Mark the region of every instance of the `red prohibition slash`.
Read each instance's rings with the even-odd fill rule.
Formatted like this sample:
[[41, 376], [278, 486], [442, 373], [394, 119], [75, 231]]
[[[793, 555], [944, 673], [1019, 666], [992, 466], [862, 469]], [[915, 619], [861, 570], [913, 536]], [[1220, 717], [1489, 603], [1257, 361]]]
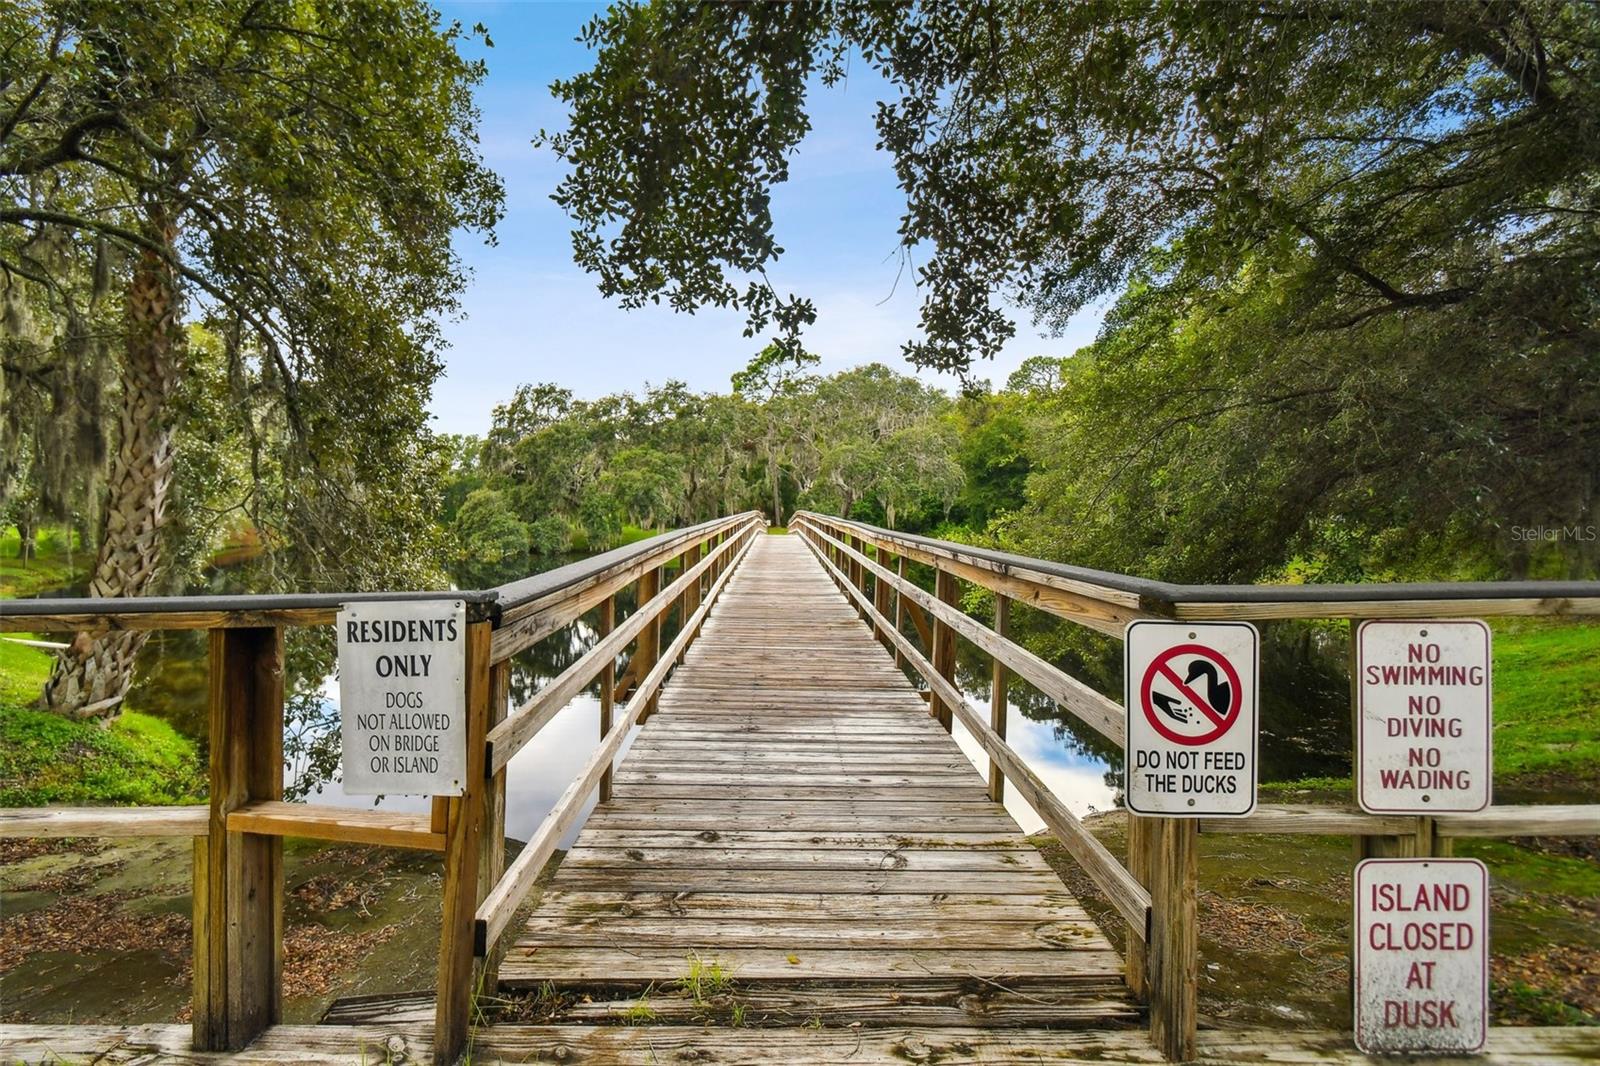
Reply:
[[[1211, 648], [1197, 644], [1184, 644], [1167, 649], [1155, 658], [1145, 670], [1141, 683], [1140, 702], [1147, 721], [1161, 736], [1174, 743], [1185, 746], [1200, 746], [1211, 743], [1226, 734], [1239, 717], [1245, 696], [1238, 674], [1228, 658]], [[1172, 731], [1158, 717], [1152, 701], [1153, 682], [1161, 674], [1194, 706], [1213, 723], [1213, 728], [1205, 733], [1189, 736]], [[1197, 655], [1219, 667], [1231, 686], [1232, 696], [1227, 714], [1220, 714], [1185, 682], [1169, 664], [1175, 658], [1182, 655]]]

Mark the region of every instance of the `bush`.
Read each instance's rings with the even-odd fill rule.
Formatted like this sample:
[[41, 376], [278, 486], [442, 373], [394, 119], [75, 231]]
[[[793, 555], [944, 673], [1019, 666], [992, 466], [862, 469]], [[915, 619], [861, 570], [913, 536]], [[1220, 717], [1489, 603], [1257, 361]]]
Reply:
[[567, 521], [559, 516], [550, 513], [537, 519], [528, 526], [528, 535], [532, 550], [538, 554], [558, 554], [569, 550], [571, 543], [571, 530]]

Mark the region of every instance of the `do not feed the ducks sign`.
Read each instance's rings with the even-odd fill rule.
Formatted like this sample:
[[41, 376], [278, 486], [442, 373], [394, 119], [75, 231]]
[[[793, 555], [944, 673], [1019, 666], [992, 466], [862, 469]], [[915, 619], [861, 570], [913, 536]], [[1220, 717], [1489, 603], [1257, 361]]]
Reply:
[[1171, 817], [1242, 817], [1252, 812], [1256, 805], [1258, 720], [1259, 634], [1250, 623], [1190, 623], [1136, 620], [1125, 631], [1125, 704], [1127, 711], [1125, 754], [1126, 805], [1133, 814]]

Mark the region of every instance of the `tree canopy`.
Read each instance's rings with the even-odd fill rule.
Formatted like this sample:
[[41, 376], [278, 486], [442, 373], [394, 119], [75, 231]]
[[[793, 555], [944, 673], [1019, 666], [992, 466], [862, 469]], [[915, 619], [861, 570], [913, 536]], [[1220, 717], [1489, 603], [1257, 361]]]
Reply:
[[[5, 67], [0, 79], [0, 275], [7, 307], [3, 366], [8, 409], [0, 437], [28, 462], [0, 468], [1, 503], [32, 495], [57, 515], [87, 500], [98, 554], [90, 591], [103, 596], [144, 595], [170, 588], [184, 576], [174, 560], [199, 556], [230, 524], [218, 515], [243, 514], [281, 567], [260, 570], [261, 581], [357, 588], [380, 582], [416, 584], [440, 576], [427, 562], [435, 452], [425, 422], [428, 391], [441, 369], [440, 317], [455, 313], [465, 274], [451, 242], [458, 229], [489, 232], [500, 212], [501, 183], [478, 159], [473, 91], [484, 69], [455, 50], [462, 33], [418, 0], [362, 4], [305, 4], [284, 0], [195, 0], [147, 6], [88, 0], [25, 0], [0, 11]], [[52, 708], [114, 714], [127, 687], [139, 634], [79, 639], [59, 661], [45, 698]], [[63, 421], [97, 428], [67, 441], [82, 483], [67, 484], [49, 464]], [[219, 448], [243, 458], [235, 464], [209, 462]], [[207, 343], [191, 343], [194, 325], [204, 325]]]
[[[1177, 579], [1250, 580], [1273, 576], [1487, 575], [1547, 571], [1546, 547], [1515, 539], [1517, 528], [1588, 522], [1600, 470], [1600, 9], [1550, 0], [1492, 3], [1303, 1], [1261, 5], [1099, 0], [1071, 3], [720, 5], [667, 0], [615, 6], [584, 29], [594, 68], [553, 87], [570, 108], [567, 128], [542, 137], [570, 166], [556, 197], [572, 216], [577, 260], [626, 304], [737, 305], [792, 352], [812, 311], [803, 294], [778, 298], [768, 278], [783, 253], [768, 203], [809, 129], [808, 102], [856, 63], [869, 64], [891, 88], [876, 109], [877, 130], [907, 198], [900, 239], [920, 263], [921, 331], [904, 345], [911, 363], [969, 375], [1014, 335], [1007, 298], [1052, 332], [1094, 301], [1115, 299], [1097, 343], [1070, 360], [1030, 360], [1002, 399], [971, 407], [959, 458], [966, 470], [964, 511], [997, 520], [990, 533], [1032, 553]], [[1595, 542], [1574, 538], [1557, 551], [1569, 573], [1593, 570]]]

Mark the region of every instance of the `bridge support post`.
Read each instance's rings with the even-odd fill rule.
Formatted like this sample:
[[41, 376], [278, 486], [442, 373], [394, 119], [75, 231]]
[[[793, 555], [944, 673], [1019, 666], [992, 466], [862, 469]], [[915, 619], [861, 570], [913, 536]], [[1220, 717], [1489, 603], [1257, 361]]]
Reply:
[[[903, 632], [905, 607], [903, 593], [897, 587], [894, 594], [895, 599], [894, 622], [896, 633]], [[896, 560], [896, 566], [897, 576], [902, 582], [906, 580], [907, 561], [905, 555], [899, 555]], [[896, 642], [895, 647], [895, 666], [903, 670], [905, 663], [904, 653]]]
[[1198, 946], [1197, 927], [1197, 858], [1198, 822], [1192, 819], [1150, 818], [1146, 838], [1151, 900], [1151, 927], [1148, 939], [1145, 978], [1149, 996], [1151, 1041], [1158, 1051], [1171, 1061], [1188, 1061], [1195, 1057], [1197, 1018]]
[[[1000, 658], [996, 657], [992, 659], [992, 670], [990, 726], [1002, 741], [1006, 736], [1008, 704], [1008, 681], [1006, 668]], [[998, 591], [995, 595], [995, 632], [1004, 640], [1009, 639], [1010, 599]], [[989, 761], [988, 790], [990, 799], [997, 803], [1003, 802], [1005, 782], [1004, 774], [998, 763], [991, 757]]]
[[[611, 730], [615, 696], [616, 668], [614, 658], [599, 674], [600, 701], [599, 722], [599, 732], [602, 743]], [[598, 634], [601, 639], [610, 634], [615, 624], [615, 596], [608, 596], [599, 606], [599, 623]], [[598, 802], [605, 803], [611, 799], [613, 771], [609, 765], [603, 773], [598, 789]]]
[[240, 1050], [281, 1017], [283, 880], [282, 837], [227, 831], [228, 813], [255, 800], [281, 800], [283, 792], [283, 634], [280, 627], [212, 629], [209, 644], [210, 682], [210, 814], [208, 838], [196, 847], [193, 1044], [203, 1050]]
[[[954, 682], [956, 666], [955, 634], [948, 624], [935, 617], [932, 629], [932, 664], [938, 674]], [[940, 567], [935, 575], [935, 596], [943, 602], [954, 605], [959, 602], [959, 591], [957, 578]], [[954, 710], [934, 694], [930, 701], [930, 712], [947, 732], [952, 730]]]
[[476, 913], [479, 897], [480, 844], [487, 817], [486, 734], [492, 696], [490, 657], [492, 626], [486, 621], [467, 626], [466, 671], [467, 765], [463, 795], [447, 800], [440, 948], [437, 975], [434, 1058], [440, 1064], [454, 1063], [466, 1048], [470, 1030], [473, 995]]
[[[499, 880], [505, 869], [506, 771], [502, 768], [489, 779], [483, 803], [483, 828], [479, 846], [478, 871], [475, 900], [480, 905], [490, 890]], [[486, 719], [486, 732], [505, 719], [508, 712], [510, 693], [511, 668], [509, 660], [491, 665], [489, 684], [489, 701]], [[486, 945], [484, 957], [477, 963], [473, 988], [492, 991], [497, 988], [500, 954], [494, 950], [494, 945]]]
[[[853, 557], [845, 555], [846, 572], [851, 583], [857, 590], [865, 592], [865, 571], [861, 564]], [[863, 544], [859, 537], [849, 536], [846, 542], [858, 553], [863, 552]], [[852, 607], [861, 618], [866, 619], [866, 612], [852, 601]]]
[[[1151, 823], [1149, 819], [1131, 813], [1127, 813], [1127, 870], [1147, 891], [1151, 886], [1150, 866], [1151, 856]], [[1125, 944], [1125, 981], [1131, 995], [1136, 1001], [1147, 1004], [1149, 1000], [1149, 989], [1147, 959], [1148, 947], [1144, 942], [1149, 930], [1130, 927]]]
[[[680, 598], [679, 607], [680, 626], [697, 609], [701, 601], [700, 581], [696, 580], [684, 592]], [[702, 558], [701, 546], [697, 544], [687, 550], [682, 557], [684, 570], [692, 569]]]
[[[659, 616], [646, 624], [637, 636], [635, 654], [627, 669], [637, 686], [646, 677], [659, 660], [661, 626]], [[662, 572], [659, 567], [642, 574], [637, 584], [637, 601], [640, 608], [659, 593], [662, 586]], [[647, 720], [656, 708], [656, 699], [652, 697], [640, 718], [641, 723]]]

